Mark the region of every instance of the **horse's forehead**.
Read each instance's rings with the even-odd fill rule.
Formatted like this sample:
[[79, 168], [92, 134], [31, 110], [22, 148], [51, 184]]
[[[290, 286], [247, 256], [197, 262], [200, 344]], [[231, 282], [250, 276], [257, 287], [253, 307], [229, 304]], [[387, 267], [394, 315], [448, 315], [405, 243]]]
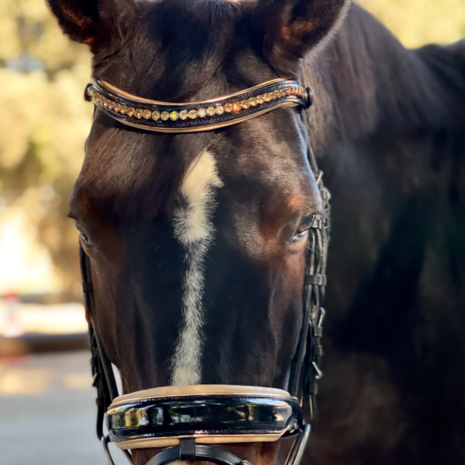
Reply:
[[[234, 144], [229, 141], [217, 144], [210, 135], [181, 138], [179, 143], [174, 143], [170, 137], [158, 139], [152, 135], [105, 128], [97, 136], [90, 139], [84, 168], [76, 185], [74, 198], [81, 209], [90, 206], [115, 211], [120, 218], [128, 217], [153, 218], [161, 211], [170, 212], [176, 204], [173, 200], [181, 198], [198, 207], [212, 191], [221, 188], [221, 198], [215, 201], [223, 210], [239, 204], [253, 206], [260, 203], [264, 214], [268, 204], [289, 208], [294, 211], [300, 210], [316, 190], [312, 184], [304, 154], [300, 153], [302, 148], [282, 141], [278, 142], [268, 136], [251, 141], [245, 136], [233, 138]], [[101, 212], [95, 211], [94, 216]]]

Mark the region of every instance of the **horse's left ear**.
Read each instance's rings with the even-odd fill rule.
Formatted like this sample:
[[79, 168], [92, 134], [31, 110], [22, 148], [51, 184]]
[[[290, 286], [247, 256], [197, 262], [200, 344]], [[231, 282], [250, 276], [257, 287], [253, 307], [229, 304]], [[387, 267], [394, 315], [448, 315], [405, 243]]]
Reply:
[[336, 32], [344, 19], [353, 0], [258, 0], [257, 7], [257, 12], [265, 27], [265, 53], [272, 64], [275, 68], [286, 71], [295, 69], [299, 59], [303, 57], [307, 52]]
[[102, 45], [109, 44], [112, 40], [121, 42], [127, 34], [135, 15], [135, 4], [134, 0], [46, 0], [53, 13], [57, 18], [61, 28], [71, 39], [78, 42], [87, 44], [93, 53], [100, 49]]

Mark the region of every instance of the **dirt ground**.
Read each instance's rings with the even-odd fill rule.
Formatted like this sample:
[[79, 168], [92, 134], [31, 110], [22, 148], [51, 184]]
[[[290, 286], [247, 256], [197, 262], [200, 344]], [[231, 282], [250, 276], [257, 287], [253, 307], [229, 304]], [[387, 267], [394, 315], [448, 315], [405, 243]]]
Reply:
[[[5, 465], [23, 465], [29, 463], [37, 465], [103, 465], [108, 463], [95, 434], [95, 389], [91, 387], [91, 378], [88, 352], [75, 352], [73, 353], [38, 355], [0, 360], [0, 464]], [[124, 456], [116, 449], [115, 454], [117, 465], [124, 465], [128, 463]]]

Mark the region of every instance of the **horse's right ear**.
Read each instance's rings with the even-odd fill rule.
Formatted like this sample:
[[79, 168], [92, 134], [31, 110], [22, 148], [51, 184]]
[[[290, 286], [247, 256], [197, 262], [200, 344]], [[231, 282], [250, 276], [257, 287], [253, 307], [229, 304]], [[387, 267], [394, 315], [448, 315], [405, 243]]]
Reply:
[[118, 40], [122, 40], [130, 27], [134, 16], [135, 6], [133, 0], [46, 0], [57, 19], [64, 33], [68, 35], [72, 40], [87, 44], [93, 52], [100, 44], [109, 42], [113, 39]]
[[257, 12], [261, 22], [265, 27], [265, 53], [274, 67], [282, 71], [291, 71], [296, 69], [298, 60], [314, 47], [324, 42], [336, 32], [344, 19], [353, 0], [257, 0]]

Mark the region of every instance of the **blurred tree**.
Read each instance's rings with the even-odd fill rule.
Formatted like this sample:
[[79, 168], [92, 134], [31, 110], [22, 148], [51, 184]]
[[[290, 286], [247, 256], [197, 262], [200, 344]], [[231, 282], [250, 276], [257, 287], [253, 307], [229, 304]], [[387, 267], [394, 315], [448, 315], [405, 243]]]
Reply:
[[384, 23], [401, 41], [406, 47], [417, 47], [429, 43], [438, 43], [445, 44], [454, 42], [465, 37], [465, 0], [356, 0], [356, 2], [365, 8]]
[[[0, 209], [21, 208], [36, 228], [39, 240], [48, 248], [61, 277], [63, 292], [68, 296], [80, 296], [80, 282], [77, 255], [77, 234], [72, 223], [66, 216], [71, 190], [82, 163], [84, 142], [90, 127], [92, 108], [83, 101], [83, 90], [90, 77], [90, 55], [86, 47], [70, 42], [62, 33], [43, 0], [1, 0], [0, 5], [0, 86], [2, 93], [0, 127]], [[427, 42], [448, 43], [465, 36], [465, 0], [359, 0], [359, 3], [377, 16], [408, 46], [418, 46]]]
[[62, 33], [43, 0], [1, 0], [0, 7], [0, 85], [2, 91], [2, 117], [0, 121], [0, 209], [19, 208], [26, 212], [30, 222], [36, 226], [38, 239], [47, 246], [60, 273], [63, 292], [69, 296], [80, 294], [77, 253], [77, 235], [71, 220], [66, 218], [69, 196], [83, 159], [83, 145], [90, 126], [92, 108], [83, 101], [83, 90], [90, 76], [90, 55], [86, 47], [70, 42]]

